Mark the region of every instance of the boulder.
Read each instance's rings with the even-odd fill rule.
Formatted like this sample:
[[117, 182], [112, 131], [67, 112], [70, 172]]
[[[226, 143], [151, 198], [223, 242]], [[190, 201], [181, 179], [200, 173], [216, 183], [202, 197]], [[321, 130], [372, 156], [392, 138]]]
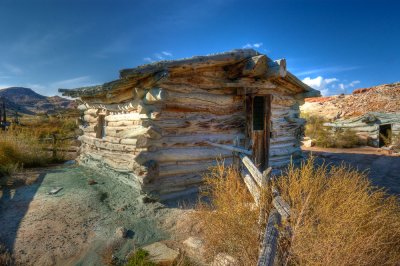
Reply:
[[158, 264], [167, 265], [172, 265], [177, 259], [179, 255], [179, 252], [168, 247], [164, 244], [160, 242], [156, 242], [154, 243], [149, 245], [142, 248], [145, 250], [149, 253], [150, 257], [150, 260]]
[[127, 232], [128, 232], [126, 228], [122, 227], [118, 227], [115, 232], [115, 236], [118, 238], [125, 238], [127, 236]]

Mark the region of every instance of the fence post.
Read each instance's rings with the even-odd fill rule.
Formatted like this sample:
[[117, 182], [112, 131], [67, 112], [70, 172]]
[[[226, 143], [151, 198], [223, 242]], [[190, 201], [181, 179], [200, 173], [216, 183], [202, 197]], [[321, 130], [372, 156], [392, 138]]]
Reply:
[[[239, 174], [240, 172], [240, 160], [238, 152], [234, 151], [233, 152], [233, 167]], [[240, 137], [236, 136], [233, 142], [233, 145], [236, 147], [240, 146], [239, 145], [239, 138]]]
[[56, 134], [52, 134], [53, 140], [52, 155], [53, 160], [55, 160], [57, 157], [57, 148], [56, 150], [57, 139]]

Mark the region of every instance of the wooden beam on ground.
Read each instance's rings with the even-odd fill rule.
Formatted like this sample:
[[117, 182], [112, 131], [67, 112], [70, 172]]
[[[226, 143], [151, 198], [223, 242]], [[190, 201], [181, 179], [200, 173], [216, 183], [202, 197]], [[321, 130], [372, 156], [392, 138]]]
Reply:
[[263, 179], [263, 175], [253, 163], [251, 159], [247, 156], [245, 154], [239, 153], [240, 159], [241, 157], [242, 162], [248, 170], [251, 175], [254, 179], [259, 187], [262, 187], [264, 183]]
[[260, 191], [258, 186], [257, 185], [257, 184], [248, 172], [244, 169], [241, 172], [243, 180], [247, 187], [251, 195], [252, 195], [257, 206], [259, 206], [260, 202]]
[[280, 196], [277, 196], [273, 198], [272, 203], [283, 219], [286, 220], [290, 217], [290, 207], [288, 203]]
[[279, 234], [278, 227], [280, 224], [281, 219], [280, 215], [278, 211], [274, 209], [272, 209], [269, 215], [267, 225], [264, 236], [257, 265], [258, 266], [273, 266], [275, 258], [277, 251], [278, 240]]

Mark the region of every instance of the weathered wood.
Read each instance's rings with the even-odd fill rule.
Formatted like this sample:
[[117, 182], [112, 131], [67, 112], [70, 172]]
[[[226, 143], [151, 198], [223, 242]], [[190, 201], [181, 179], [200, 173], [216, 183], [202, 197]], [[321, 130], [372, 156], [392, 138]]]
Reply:
[[286, 220], [290, 217], [290, 208], [289, 204], [285, 201], [283, 199], [281, 196], [276, 196], [275, 198], [274, 196], [272, 203], [283, 219]]
[[272, 103], [273, 99], [272, 95], [265, 96], [264, 108], [265, 106], [264, 113], [264, 149], [265, 163], [264, 168], [269, 166], [269, 154], [271, 145], [270, 142], [271, 135], [272, 129], [271, 125], [272, 109]]
[[204, 142], [212, 146], [221, 148], [234, 152], [240, 152], [247, 155], [252, 155], [252, 152], [248, 150], [246, 150], [240, 147], [226, 145], [214, 143], [212, 142], [206, 141]]
[[287, 74], [286, 65], [286, 60], [284, 59], [279, 59], [281, 60], [272, 61], [268, 62], [268, 69], [265, 75], [265, 78], [270, 79], [284, 78]]
[[247, 188], [252, 196], [257, 206], [259, 206], [260, 202], [260, 190], [257, 184], [249, 173], [244, 168], [241, 173], [243, 180], [247, 187]]
[[254, 162], [258, 169], [264, 169], [264, 168], [266, 164], [265, 157], [266, 159], [265, 141], [265, 137], [264, 130], [253, 130], [252, 134], [253, 146], [252, 145], [253, 158]]
[[241, 153], [239, 153], [240, 159], [241, 157], [242, 162], [249, 172], [256, 182], [258, 186], [262, 187], [263, 183], [263, 176], [261, 172], [259, 170], [253, 163], [251, 159], [247, 156]]
[[279, 232], [277, 227], [280, 225], [280, 215], [274, 208], [269, 215], [266, 229], [262, 244], [258, 261], [257, 266], [273, 266], [274, 264], [275, 258], [277, 251]]

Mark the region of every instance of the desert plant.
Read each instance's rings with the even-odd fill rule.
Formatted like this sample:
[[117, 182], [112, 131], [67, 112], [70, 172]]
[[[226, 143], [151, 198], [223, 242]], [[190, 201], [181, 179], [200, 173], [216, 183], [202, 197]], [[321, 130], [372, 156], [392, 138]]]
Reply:
[[275, 184], [280, 191], [284, 199], [290, 204], [293, 215], [288, 223], [292, 230], [292, 236], [286, 239], [281, 239], [281, 253], [289, 254], [286, 259], [287, 264], [317, 265], [394, 265], [400, 262], [400, 208], [398, 200], [395, 196], [388, 196], [383, 190], [373, 187], [365, 174], [355, 171], [344, 165], [338, 166], [328, 166], [324, 165], [315, 167], [313, 157], [298, 168], [290, 166], [285, 174], [276, 180]]
[[137, 249], [133, 254], [133, 255], [128, 258], [128, 262], [124, 265], [127, 266], [156, 266], [157, 264], [153, 262], [150, 261], [149, 257], [150, 257], [148, 252], [145, 250], [141, 249]]
[[[372, 186], [366, 175], [358, 172], [344, 165], [338, 166], [316, 166], [313, 157], [296, 169], [292, 164], [284, 174], [271, 183], [280, 191], [283, 198], [290, 204], [292, 216], [288, 221], [282, 224], [281, 230], [291, 229], [281, 236], [279, 244], [279, 255], [281, 262], [290, 265], [397, 265], [400, 261], [400, 209], [398, 198], [388, 195], [382, 190]], [[234, 257], [240, 265], [256, 265], [259, 244], [258, 235], [258, 209], [252, 203], [252, 199], [237, 173], [231, 168], [219, 166], [205, 179], [208, 186], [207, 194], [210, 198], [211, 204], [200, 203], [196, 214], [203, 227], [202, 236], [205, 242], [207, 253], [211, 258], [219, 253], [226, 253]], [[265, 196], [264, 200], [267, 207], [271, 200], [271, 196]], [[262, 193], [271, 195], [270, 189]]]
[[15, 265], [13, 256], [12, 255], [4, 245], [0, 244], [0, 265], [6, 266], [10, 266]]
[[205, 241], [205, 246], [207, 259], [211, 259], [219, 253], [226, 253], [236, 258], [243, 265], [254, 265], [257, 260], [258, 254], [258, 239], [260, 228], [257, 222], [259, 211], [246, 187], [241, 180], [239, 174], [231, 167], [226, 167], [223, 163], [219, 163], [209, 174], [205, 176], [205, 184], [206, 188], [202, 191], [202, 195], [210, 200], [210, 204], [204, 201], [200, 201], [197, 207], [198, 211], [194, 214], [196, 219], [199, 219], [203, 230], [202, 235]]
[[337, 128], [333, 129], [329, 127], [322, 125], [327, 121], [322, 117], [313, 115], [303, 114], [302, 117], [306, 119], [307, 122], [305, 128], [305, 136], [315, 140], [316, 146], [327, 148], [350, 148], [358, 146], [360, 142], [359, 138], [354, 131], [346, 129]]

